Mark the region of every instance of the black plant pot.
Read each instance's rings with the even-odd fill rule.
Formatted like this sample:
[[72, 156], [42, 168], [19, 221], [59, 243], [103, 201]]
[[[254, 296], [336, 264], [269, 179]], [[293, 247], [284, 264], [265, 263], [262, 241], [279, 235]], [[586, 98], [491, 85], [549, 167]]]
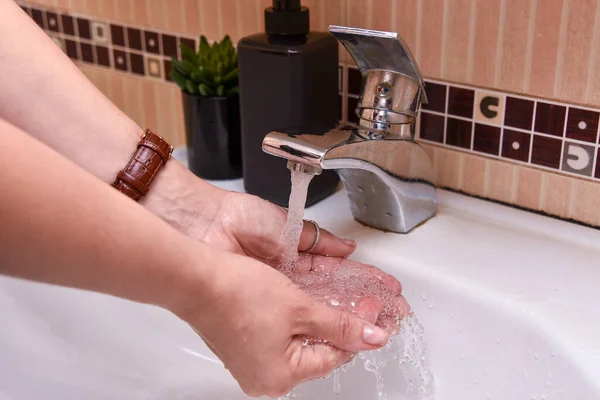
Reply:
[[204, 179], [215, 180], [235, 179], [242, 177], [241, 147], [239, 98], [237, 94], [226, 98], [222, 97], [211, 98], [191, 95], [182, 91], [189, 168], [194, 174]]

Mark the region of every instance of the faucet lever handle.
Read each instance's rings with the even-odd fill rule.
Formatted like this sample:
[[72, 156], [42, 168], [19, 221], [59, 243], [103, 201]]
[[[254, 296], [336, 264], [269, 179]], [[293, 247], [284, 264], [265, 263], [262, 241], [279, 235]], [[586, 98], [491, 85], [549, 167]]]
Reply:
[[409, 122], [416, 117], [421, 103], [427, 103], [424, 80], [418, 66], [407, 45], [397, 33], [371, 30], [349, 27], [330, 25], [329, 30], [346, 48], [355, 61], [363, 76], [363, 83], [358, 108], [361, 119], [372, 122], [399, 123]]

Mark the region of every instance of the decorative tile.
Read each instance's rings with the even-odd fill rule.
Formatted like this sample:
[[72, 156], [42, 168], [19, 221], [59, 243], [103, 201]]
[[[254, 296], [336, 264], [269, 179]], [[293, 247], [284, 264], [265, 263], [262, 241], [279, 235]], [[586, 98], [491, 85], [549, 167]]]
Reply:
[[476, 123], [474, 129], [473, 150], [480, 152], [499, 156], [500, 144], [501, 128], [493, 126]]
[[438, 115], [425, 112], [420, 112], [420, 138], [434, 142], [443, 143], [445, 121], [445, 117]]
[[172, 80], [170, 76], [172, 65], [171, 60], [167, 59], [165, 59], [163, 60], [164, 72], [164, 77], [166, 81], [171, 81], [172, 83]]
[[126, 29], [127, 33], [127, 43], [129, 48], [137, 50], [143, 50], [142, 45], [142, 35], [140, 30], [138, 29], [132, 28], [128, 28]]
[[97, 45], [96, 48], [96, 52], [97, 64], [103, 66], [108, 67], [112, 66], [110, 64], [110, 60], [109, 51], [107, 47], [99, 45]]
[[59, 26], [59, 22], [57, 14], [53, 12], [46, 12], [46, 21], [48, 29], [49, 30], [54, 32], [58, 32], [60, 31]]
[[27, 14], [30, 16], [31, 16], [31, 10], [30, 8], [23, 5], [20, 5], [21, 9]]
[[97, 21], [92, 21], [92, 29], [91, 31], [92, 35], [92, 39], [95, 43], [100, 44], [109, 44], [109, 28], [106, 23]]
[[128, 71], [128, 67], [127, 54], [123, 51], [115, 49], [113, 49], [113, 57], [115, 68], [119, 70], [127, 72]]
[[159, 43], [159, 37], [158, 33], [150, 31], [144, 31], [143, 35], [144, 37], [144, 43], [146, 52], [157, 54], [160, 54]]
[[64, 52], [66, 52], [65, 40], [59, 37], [53, 36], [51, 36], [51, 38], [60, 49]]
[[180, 43], [184, 43], [185, 44], [189, 47], [195, 51], [197, 51], [195, 38], [194, 40], [193, 38], [180, 37], [179, 39]]
[[32, 8], [31, 11], [31, 17], [40, 28], [44, 29], [46, 28], [44, 19], [42, 11], [36, 8]]
[[561, 168], [560, 167], [562, 145], [562, 140], [534, 134], [533, 139], [531, 159], [531, 163], [557, 169]]
[[148, 76], [161, 79], [162, 77], [162, 64], [160, 59], [154, 57], [148, 56], [147, 55], [146, 62], [146, 67], [148, 74]]
[[125, 34], [123, 26], [111, 24], [110, 28], [112, 43], [114, 45], [125, 47]]
[[177, 49], [177, 40], [175, 36], [165, 34], [161, 34], [162, 54], [169, 57], [177, 57], [178, 54]]
[[139, 75], [145, 75], [144, 60], [142, 55], [141, 54], [133, 53], [129, 53], [130, 68], [132, 73]]
[[65, 44], [66, 54], [67, 54], [69, 58], [77, 60], [78, 59], [79, 59], [77, 47], [77, 42], [74, 41], [69, 39], [65, 39]]
[[529, 100], [507, 96], [506, 101], [504, 124], [508, 126], [527, 130], [531, 130], [532, 125], [534, 102]]
[[467, 118], [473, 118], [474, 94], [474, 90], [459, 88], [450, 86], [448, 96], [448, 114], [459, 116]]
[[448, 116], [446, 123], [446, 144], [453, 146], [460, 147], [466, 149], [470, 149], [471, 145], [472, 122], [453, 118]]
[[523, 132], [508, 129], [504, 129], [503, 132], [502, 147], [501, 156], [507, 158], [523, 162], [527, 162], [529, 158], [530, 142], [530, 138], [531, 134]]
[[65, 14], [61, 14], [61, 23], [62, 31], [65, 35], [74, 36], [75, 36], [74, 21], [73, 17], [69, 15]]
[[84, 62], [93, 63], [94, 63], [93, 49], [91, 44], [85, 43], [80, 43], [81, 57], [81, 58]]
[[91, 29], [90, 22], [88, 19], [82, 18], [77, 18], [77, 22], [78, 34], [79, 37], [87, 39], [91, 39]]
[[563, 136], [564, 126], [566, 111], [566, 107], [542, 102], [537, 102], [536, 109], [536, 114], [534, 130], [537, 132], [544, 133], [556, 136]]
[[566, 137], [573, 139], [596, 143], [597, 139], [598, 126], [599, 116], [599, 112], [592, 111], [571, 107], [569, 108], [566, 132]]
[[597, 158], [595, 174], [594, 175], [595, 177], [600, 179], [600, 147], [597, 152]]
[[348, 68], [348, 94], [359, 95], [362, 87], [362, 75], [357, 68]]
[[564, 147], [565, 145], [562, 162], [562, 170], [586, 176], [592, 176], [592, 171], [595, 152], [594, 147], [568, 141], [564, 141]]
[[503, 120], [505, 104], [505, 96], [497, 92], [486, 91], [480, 90], [476, 90], [475, 95], [475, 106], [474, 108], [475, 120], [480, 122], [501, 125]]
[[358, 98], [348, 97], [347, 102], [347, 118], [348, 122], [350, 122], [356, 124], [358, 123], [359, 119], [356, 113], [356, 109], [358, 105]]
[[426, 91], [428, 103], [422, 105], [422, 109], [429, 110], [444, 113], [446, 112], [446, 96], [447, 86], [445, 85], [430, 82], [426, 82]]

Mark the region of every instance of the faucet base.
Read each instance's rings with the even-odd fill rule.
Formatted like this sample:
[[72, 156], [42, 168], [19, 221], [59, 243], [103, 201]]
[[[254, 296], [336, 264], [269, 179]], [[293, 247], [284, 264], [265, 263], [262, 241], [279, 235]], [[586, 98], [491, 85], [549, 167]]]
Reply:
[[390, 185], [372, 172], [358, 169], [341, 169], [337, 171], [348, 193], [354, 218], [358, 221], [366, 225], [377, 229], [399, 233], [407, 233], [419, 225], [435, 215], [437, 207], [436, 202], [436, 188], [431, 183], [392, 177], [395, 181], [395, 190], [390, 190]]

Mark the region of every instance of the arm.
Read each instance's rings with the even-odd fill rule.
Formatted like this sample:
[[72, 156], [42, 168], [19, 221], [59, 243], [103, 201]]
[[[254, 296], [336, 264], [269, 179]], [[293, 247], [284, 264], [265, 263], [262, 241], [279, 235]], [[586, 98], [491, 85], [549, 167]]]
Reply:
[[[0, 76], [10, 78], [0, 80], [0, 117], [30, 134], [107, 183], [112, 183], [120, 169], [124, 167], [134, 151], [143, 130], [106, 98], [12, 0], [0, 0], [0, 37], [10, 37], [11, 40], [0, 41]], [[267, 259], [279, 245], [279, 236], [285, 222], [285, 214], [281, 208], [245, 195], [230, 194], [199, 179], [175, 160], [171, 160], [163, 168], [152, 185], [152, 191], [140, 202], [150, 211], [188, 235], [222, 249], [250, 255], [262, 260]], [[313, 253], [345, 257], [355, 249], [352, 241], [344, 242], [323, 229], [320, 244]], [[314, 238], [314, 227], [308, 223], [302, 233], [300, 249], [310, 248]], [[271, 221], [270, 231], [257, 232], [255, 223], [248, 220], [248, 214], [260, 222]], [[231, 221], [228, 227], [223, 227], [222, 221]], [[235, 220], [234, 214], [241, 212], [241, 216]]]
[[[124, 167], [134, 151], [142, 131], [140, 127], [106, 98], [12, 0], [0, 0], [0, 36], [12, 39], [0, 41], [0, 75], [6, 77], [0, 81], [0, 117], [30, 134], [107, 183], [113, 182], [119, 170]], [[212, 198], [225, 195], [221, 190], [197, 178], [179, 163], [171, 160], [160, 173], [153, 185], [153, 189], [143, 202], [147, 209], [183, 230], [191, 218], [196, 224], [198, 219], [212, 220], [217, 207]], [[182, 204], [193, 196], [194, 210], [181, 210], [189, 204]]]
[[354, 316], [326, 306], [312, 299], [277, 271], [251, 258], [216, 251], [185, 236], [119, 193], [18, 129], [0, 120], [0, 148], [5, 155], [0, 160], [0, 273], [33, 280], [91, 290], [165, 307], [192, 325], [228, 368], [246, 392], [253, 395], [282, 395], [303, 380], [327, 375], [332, 369], [349, 359], [349, 353], [321, 345], [307, 347], [302, 345], [302, 335], [328, 339], [339, 348], [354, 352], [378, 348], [388, 340], [384, 331]]

